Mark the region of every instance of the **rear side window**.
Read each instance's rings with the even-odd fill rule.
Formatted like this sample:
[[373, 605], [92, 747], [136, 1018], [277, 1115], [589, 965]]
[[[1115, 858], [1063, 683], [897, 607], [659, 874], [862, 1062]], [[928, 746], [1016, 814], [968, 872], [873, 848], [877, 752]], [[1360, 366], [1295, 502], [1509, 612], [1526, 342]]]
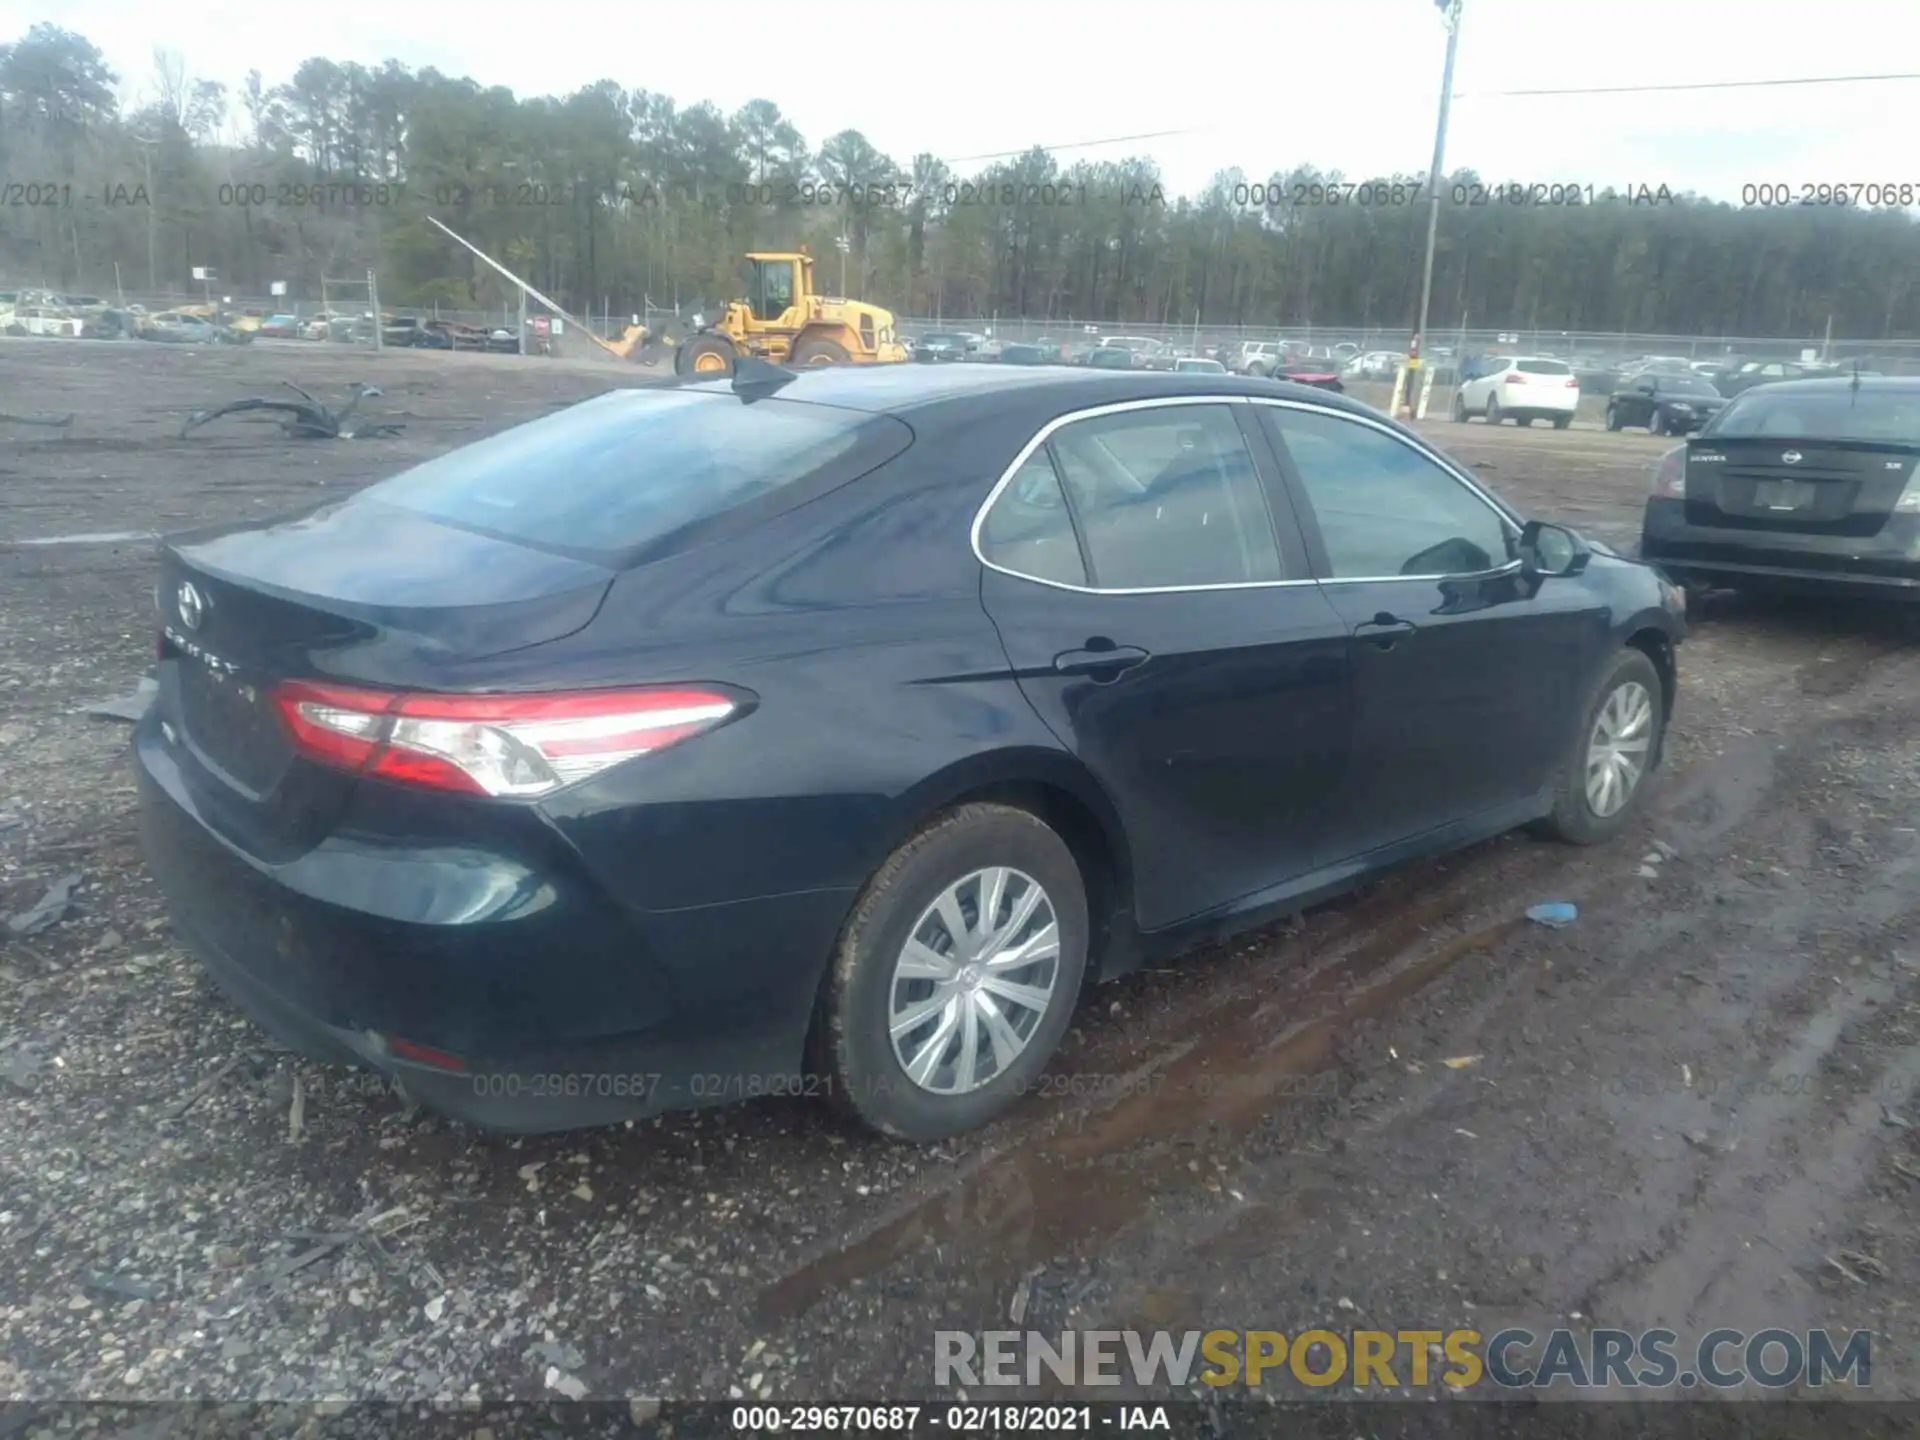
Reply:
[[1920, 444], [1920, 390], [1889, 390], [1821, 382], [1822, 389], [1797, 391], [1759, 387], [1744, 392], [1709, 424], [1707, 434], [1730, 439], [1759, 438], [1884, 441]]
[[1024, 462], [987, 514], [980, 533], [982, 556], [995, 565], [1027, 577], [1081, 587], [1088, 585], [1088, 578], [1062, 487], [1046, 446], [1040, 447]]
[[853, 479], [908, 447], [912, 431], [895, 419], [768, 398], [748, 404], [726, 393], [624, 390], [598, 397], [436, 458], [362, 492], [361, 497], [501, 538], [605, 561], [633, 554], [791, 486], [798, 493]]
[[1553, 360], [1523, 360], [1518, 362], [1516, 368], [1526, 374], [1566, 376], [1573, 373], [1571, 367], [1564, 362]]

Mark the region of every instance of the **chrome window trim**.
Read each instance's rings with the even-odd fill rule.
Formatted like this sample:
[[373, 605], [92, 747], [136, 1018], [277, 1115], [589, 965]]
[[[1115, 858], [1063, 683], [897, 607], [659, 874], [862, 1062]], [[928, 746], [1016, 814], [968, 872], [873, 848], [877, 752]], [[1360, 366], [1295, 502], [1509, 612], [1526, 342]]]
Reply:
[[1525, 565], [1519, 558], [1484, 572], [1285, 580], [1139, 588], [1107, 588], [1076, 585], [1037, 577], [997, 564], [986, 557], [980, 540], [986, 516], [1017, 473], [1054, 432], [1073, 422], [1137, 410], [1189, 405], [1260, 405], [1335, 417], [1383, 433], [1435, 465], [1489, 507], [1516, 540], [1524, 526], [1504, 504], [1487, 493], [1459, 467], [1428, 446], [1375, 419], [1307, 401], [1279, 397], [1240, 395], [1164, 396], [1112, 403], [1069, 412], [1049, 420], [1022, 448], [977, 509], [970, 531], [970, 543], [977, 560], [986, 568], [1025, 582], [1074, 593], [1094, 595], [1175, 594], [1411, 581], [1480, 580], [1518, 573]]
[[[1161, 587], [1112, 588], [1077, 585], [1036, 577], [995, 563], [985, 556], [981, 541], [985, 518], [1017, 473], [1054, 432], [1074, 422], [1141, 410], [1198, 405], [1244, 404], [1250, 397], [1229, 395], [1179, 395], [1111, 403], [1068, 412], [1050, 419], [1022, 448], [977, 509], [970, 531], [970, 543], [977, 560], [986, 568], [1022, 581], [1074, 593], [1107, 596], [1194, 593], [1301, 587], [1320, 583], [1313, 578]], [[1257, 468], [1258, 462], [1249, 449], [1249, 457]]]

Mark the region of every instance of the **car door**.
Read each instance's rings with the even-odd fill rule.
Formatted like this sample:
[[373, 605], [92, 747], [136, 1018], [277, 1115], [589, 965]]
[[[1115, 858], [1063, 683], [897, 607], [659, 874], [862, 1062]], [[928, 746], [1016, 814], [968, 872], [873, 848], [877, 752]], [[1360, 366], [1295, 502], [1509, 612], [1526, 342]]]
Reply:
[[1624, 425], [1643, 426], [1650, 425], [1657, 402], [1657, 381], [1651, 377], [1642, 377], [1635, 380], [1629, 389], [1627, 411], [1621, 418]]
[[1279, 450], [1314, 571], [1350, 630], [1353, 681], [1352, 754], [1328, 830], [1323, 863], [1335, 863], [1454, 822], [1525, 804], [1546, 786], [1571, 742], [1585, 688], [1607, 644], [1607, 608], [1577, 580], [1537, 580], [1524, 574], [1515, 553], [1519, 524], [1460, 473], [1399, 429], [1368, 418], [1298, 402], [1262, 401], [1257, 405]]
[[1268, 451], [1258, 460], [1246, 404], [1186, 397], [1101, 407], [1057, 420], [1041, 432], [992, 494], [975, 525], [975, 547], [984, 565], [983, 596], [1025, 694], [1050, 729], [1106, 789], [1127, 829], [1137, 923], [1153, 930], [1303, 875], [1317, 862], [1317, 840], [1348, 749], [1348, 628], [1313, 578]]

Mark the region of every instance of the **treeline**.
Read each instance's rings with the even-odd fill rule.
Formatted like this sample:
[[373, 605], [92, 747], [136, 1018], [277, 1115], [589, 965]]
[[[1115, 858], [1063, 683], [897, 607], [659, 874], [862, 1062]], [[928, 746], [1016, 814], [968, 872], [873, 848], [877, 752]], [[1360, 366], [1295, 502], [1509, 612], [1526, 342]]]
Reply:
[[[731, 113], [606, 80], [564, 97], [531, 97], [391, 61], [375, 68], [309, 58], [279, 87], [254, 72], [238, 92], [192, 77], [177, 56], [157, 55], [146, 104], [123, 108], [100, 50], [83, 36], [40, 23], [0, 51], [0, 281], [105, 291], [118, 270], [127, 290], [187, 290], [190, 266], [212, 267], [228, 293], [264, 294], [274, 279], [315, 297], [320, 279], [377, 268], [386, 303], [494, 306], [506, 284], [425, 221], [434, 215], [573, 309], [695, 308], [736, 293], [741, 252], [806, 245], [818, 257], [822, 288], [840, 289], [842, 237], [847, 291], [907, 314], [1222, 324], [1403, 326], [1416, 307], [1427, 206], [1418, 175], [1357, 182], [1307, 167], [1262, 178], [1226, 169], [1198, 196], [1169, 195], [1150, 159], [1064, 163], [1042, 150], [962, 176], [931, 155], [888, 157], [852, 128], [812, 145], [769, 99]], [[1656, 176], [1629, 192], [1532, 193], [1518, 204], [1467, 172], [1445, 186], [1434, 317], [1443, 326], [1781, 336], [1820, 333], [1866, 339], [1920, 333], [1920, 228], [1905, 209], [1822, 206], [1744, 208], [1661, 191]]]

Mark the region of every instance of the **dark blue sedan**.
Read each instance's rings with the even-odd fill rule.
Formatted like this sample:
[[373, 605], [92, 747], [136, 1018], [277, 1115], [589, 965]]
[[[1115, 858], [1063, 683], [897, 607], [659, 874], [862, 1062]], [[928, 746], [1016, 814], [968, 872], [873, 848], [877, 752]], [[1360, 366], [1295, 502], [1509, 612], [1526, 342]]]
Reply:
[[1084, 988], [1162, 954], [1290, 912], [1397, 863], [1527, 824], [1588, 844], [1627, 825], [1660, 757], [1684, 623], [1678, 593], [1650, 570], [1558, 527], [1525, 521], [1415, 434], [1340, 396], [1263, 379], [1078, 368], [908, 365], [788, 372], [754, 363], [729, 380], [620, 390], [455, 451], [304, 516], [174, 539], [162, 549], [159, 700], [135, 732], [146, 850], [183, 938], [245, 1010], [302, 1051], [397, 1076], [421, 1102], [491, 1128], [550, 1131], [770, 1093], [828, 1095], [886, 1134], [927, 1141], [979, 1126], [1014, 1102], [1046, 1066]]

